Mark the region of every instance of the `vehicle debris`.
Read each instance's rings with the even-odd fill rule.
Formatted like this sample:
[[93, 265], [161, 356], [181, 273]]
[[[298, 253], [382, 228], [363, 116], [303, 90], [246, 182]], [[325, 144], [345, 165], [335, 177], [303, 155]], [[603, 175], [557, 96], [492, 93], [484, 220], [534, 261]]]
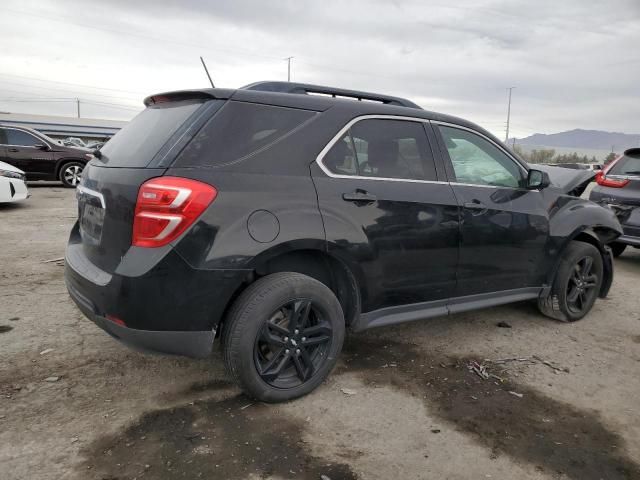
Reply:
[[518, 393], [514, 391], [509, 391], [508, 393], [519, 398], [523, 398], [524, 395], [520, 393]]
[[42, 263], [51, 263], [64, 261], [64, 257], [58, 257], [56, 258], [50, 259], [42, 261]]
[[45, 377], [44, 381], [49, 382], [56, 382], [61, 378], [58, 376], [50, 376], [46, 378]]
[[496, 326], [500, 328], [512, 328], [512, 326], [508, 323], [504, 321], [501, 321], [497, 323]]
[[565, 367], [560, 367], [547, 360], [543, 359], [537, 355], [533, 355], [528, 357], [517, 357], [497, 359], [498, 360], [485, 359], [485, 362], [490, 363], [496, 365], [501, 365], [513, 362], [519, 362], [524, 363], [527, 365], [542, 364], [552, 369], [557, 373], [563, 372], [566, 373], [570, 373], [569, 368]]
[[39, 355], [44, 355], [53, 351], [55, 350], [52, 348], [48, 348], [44, 350], [39, 353]]
[[348, 396], [356, 395], [357, 393], [357, 391], [352, 389], [346, 388], [342, 388], [341, 390], [343, 394], [347, 395]]

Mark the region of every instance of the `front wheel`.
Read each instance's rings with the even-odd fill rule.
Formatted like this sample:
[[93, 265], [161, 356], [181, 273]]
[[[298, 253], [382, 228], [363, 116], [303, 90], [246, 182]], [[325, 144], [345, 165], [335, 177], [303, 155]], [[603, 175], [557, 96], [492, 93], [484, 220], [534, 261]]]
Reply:
[[260, 279], [246, 289], [235, 302], [226, 318], [222, 334], [225, 365], [228, 372], [246, 394], [260, 401], [277, 402], [289, 400], [305, 395], [318, 387], [334, 367], [343, 344], [345, 332], [343, 311], [336, 297], [330, 289], [320, 282], [302, 274], [285, 272], [269, 275]]
[[80, 182], [82, 174], [84, 168], [84, 164], [80, 162], [69, 162], [62, 165], [59, 174], [59, 179], [63, 184], [64, 187], [69, 188], [75, 188]]
[[539, 308], [543, 314], [556, 319], [571, 322], [579, 320], [585, 316], [592, 308], [598, 296], [603, 280], [603, 262], [599, 250], [593, 245], [578, 241], [572, 241], [565, 250], [552, 287], [550, 295], [546, 298], [538, 301]]

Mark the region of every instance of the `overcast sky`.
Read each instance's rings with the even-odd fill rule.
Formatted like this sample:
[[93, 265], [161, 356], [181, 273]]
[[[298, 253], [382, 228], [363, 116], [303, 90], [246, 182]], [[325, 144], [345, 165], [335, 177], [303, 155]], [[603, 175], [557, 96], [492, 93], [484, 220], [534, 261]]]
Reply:
[[205, 57], [216, 86], [235, 88], [262, 79], [286, 80], [286, 56], [293, 56], [292, 80], [406, 96], [427, 109], [462, 116], [478, 123], [503, 139], [507, 105], [507, 87], [513, 86], [512, 134], [521, 137], [535, 132], [550, 133], [577, 128], [640, 133], [640, 0], [608, 0], [604, 2], [528, 0], [386, 1], [311, 1], [99, 0], [3, 0], [0, 19], [0, 111], [66, 115], [76, 115], [76, 104], [69, 98], [81, 98], [81, 114], [88, 117], [130, 119], [142, 106], [142, 100], [147, 94], [176, 89], [206, 87], [208, 82], [197, 57]]

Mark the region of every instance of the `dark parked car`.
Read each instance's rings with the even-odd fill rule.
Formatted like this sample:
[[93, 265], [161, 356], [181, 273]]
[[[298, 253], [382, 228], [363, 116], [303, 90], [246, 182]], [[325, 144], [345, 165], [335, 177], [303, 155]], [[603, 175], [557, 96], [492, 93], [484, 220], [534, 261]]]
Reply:
[[70, 295], [83, 313], [114, 337], [139, 348], [198, 357], [210, 355], [215, 337], [219, 335], [227, 370], [247, 394], [264, 401], [281, 401], [304, 395], [319, 385], [336, 363], [347, 328], [354, 331], [524, 300], [536, 300], [545, 315], [572, 322], [587, 314], [598, 297], [606, 296], [612, 282], [612, 259], [606, 245], [622, 232], [613, 211], [566, 193], [577, 188], [574, 182], [554, 182], [549, 172], [529, 167], [484, 129], [459, 118], [426, 111], [406, 99], [354, 91], [283, 82], [261, 82], [238, 90], [212, 89], [166, 93], [147, 97], [145, 110], [111, 139], [87, 166], [78, 190], [79, 218], [67, 244], [65, 277]]
[[596, 177], [597, 185], [590, 194], [590, 199], [595, 202], [607, 204], [615, 211], [623, 228], [623, 235], [610, 245], [615, 256], [621, 255], [627, 246], [640, 247], [640, 148], [633, 148], [626, 151], [603, 170], [601, 174]]
[[24, 171], [28, 180], [60, 180], [65, 187], [74, 187], [79, 183], [84, 166], [91, 157], [90, 150], [65, 146], [45, 135], [35, 130], [26, 127], [9, 125], [0, 125], [0, 160], [16, 167]]

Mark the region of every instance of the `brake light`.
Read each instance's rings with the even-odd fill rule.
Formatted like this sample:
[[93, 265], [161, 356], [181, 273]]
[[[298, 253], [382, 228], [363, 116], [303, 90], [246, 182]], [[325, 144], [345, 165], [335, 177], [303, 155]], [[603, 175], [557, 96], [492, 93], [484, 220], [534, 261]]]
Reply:
[[159, 247], [167, 244], [175, 239], [187, 229], [204, 211], [214, 200], [217, 195], [217, 191], [213, 186], [194, 180], [176, 177], [159, 177], [146, 181], [139, 189], [135, 210], [132, 241], [132, 245], [142, 247]]
[[598, 185], [615, 188], [620, 188], [624, 187], [629, 183], [629, 179], [614, 179], [608, 178], [603, 174], [599, 174], [601, 175], [596, 175], [596, 181]]

